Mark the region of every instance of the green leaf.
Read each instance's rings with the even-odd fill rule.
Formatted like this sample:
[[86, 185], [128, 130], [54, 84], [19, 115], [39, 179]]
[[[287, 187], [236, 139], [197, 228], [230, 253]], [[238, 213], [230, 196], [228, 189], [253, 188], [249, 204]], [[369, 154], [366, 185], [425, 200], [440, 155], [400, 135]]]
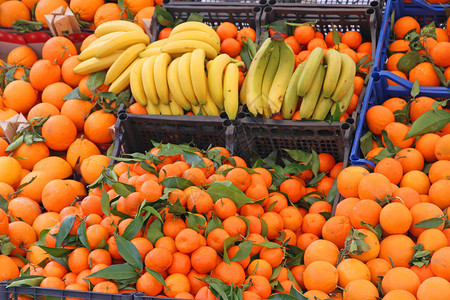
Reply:
[[417, 228], [421, 228], [426, 229], [436, 228], [443, 224], [445, 220], [441, 217], [437, 218], [432, 218], [419, 222], [414, 225], [413, 226]]
[[93, 92], [95, 92], [97, 88], [101, 86], [104, 82], [106, 75], [106, 71], [102, 70], [91, 74], [88, 79], [86, 85], [87, 83], [87, 87]]
[[191, 13], [188, 18], [187, 21], [190, 22], [190, 21], [203, 22], [204, 17], [201, 15], [197, 13]]
[[278, 20], [269, 24], [268, 27], [273, 30], [276, 31], [280, 32], [282, 34], [289, 34], [289, 26], [287, 25], [285, 20]]
[[267, 299], [284, 300], [298, 300], [309, 299], [306, 297], [302, 296], [302, 298], [298, 298], [294, 296], [288, 294], [282, 293], [275, 293], [277, 294], [273, 294], [268, 298]]
[[254, 244], [262, 247], [265, 247], [271, 249], [278, 248], [282, 248], [282, 246], [276, 243], [272, 242], [265, 242], [258, 244]]
[[253, 59], [256, 52], [256, 46], [254, 42], [252, 40], [248, 39], [244, 41], [243, 42], [243, 46], [242, 46], [240, 54], [241, 58], [245, 65], [247, 69], [249, 69]]
[[375, 228], [369, 223], [368, 223], [361, 221], [360, 224], [370, 231], [375, 234], [379, 241], [380, 240], [382, 239], [382, 229], [380, 224], [378, 224]]
[[431, 23], [426, 25], [422, 27], [420, 31], [420, 35], [424, 36], [425, 37], [430, 37], [434, 39], [436, 39], [436, 28], [435, 23], [433, 20]]
[[84, 247], [91, 251], [88, 241], [86, 233], [86, 227], [84, 219], [79, 226], [77, 230], [77, 234], [80, 241]]
[[420, 92], [420, 86], [418, 82], [418, 80], [416, 80], [413, 84], [411, 91], [411, 93], [410, 93], [413, 98], [414, 100], [415, 98]]
[[118, 250], [120, 254], [125, 260], [127, 262], [134, 267], [140, 270], [144, 269], [143, 268], [143, 262], [139, 252], [134, 245], [129, 241], [116, 233], [114, 235], [117, 245]]
[[173, 176], [171, 177], [166, 178], [160, 183], [163, 185], [167, 188], [177, 188], [183, 190], [190, 186], [194, 186], [195, 184], [191, 181], [187, 179], [180, 177]]
[[74, 215], [68, 215], [61, 224], [60, 228], [56, 236], [56, 240], [55, 245], [56, 247], [60, 247], [65, 238], [67, 237], [74, 224], [75, 218], [78, 216]]
[[415, 51], [410, 51], [401, 57], [399, 61], [397, 63], [397, 68], [401, 71], [405, 73], [409, 73], [420, 61], [420, 56], [419, 52]]
[[148, 238], [153, 245], [154, 245], [158, 239], [164, 236], [163, 232], [162, 231], [162, 224], [161, 220], [157, 219], [150, 224], [147, 234], [147, 240]]
[[112, 183], [112, 187], [116, 193], [125, 198], [132, 193], [137, 191], [136, 190], [135, 187], [129, 184], [125, 184], [121, 182], [117, 182], [113, 184]]
[[288, 153], [289, 156], [293, 159], [298, 162], [305, 162], [311, 157], [311, 153], [306, 152], [301, 150], [297, 150], [283, 149], [284, 151]]
[[313, 150], [315, 149], [311, 149], [312, 155], [312, 161], [311, 170], [312, 170], [314, 175], [317, 176], [319, 169], [319, 165], [320, 163], [318, 155], [316, 151]]
[[265, 238], [267, 235], [268, 231], [268, 227], [266, 222], [259, 216], [258, 218], [260, 219], [261, 224], [262, 228], [261, 235]]
[[213, 181], [210, 186], [206, 191], [212, 198], [214, 202], [219, 199], [225, 197], [230, 199], [235, 202], [236, 206], [240, 207], [245, 204], [253, 202], [253, 199], [249, 198], [230, 181], [226, 180], [227, 181]]
[[130, 240], [136, 236], [142, 228], [143, 226], [144, 220], [143, 216], [138, 214], [130, 223], [126, 228], [123, 234], [122, 233], [122, 237], [128, 240]]
[[20, 19], [19, 20], [15, 20], [12, 24], [12, 27], [17, 31], [21, 33], [23, 33], [36, 32], [41, 30], [43, 26], [43, 24], [39, 22], [31, 21]]
[[50, 255], [56, 257], [65, 257], [71, 253], [74, 249], [67, 248], [51, 247], [41, 245], [38, 247], [40, 247], [44, 250]]
[[325, 177], [326, 173], [323, 172], [315, 176], [308, 182], [307, 186], [309, 187], [316, 186], [320, 180], [321, 180]]
[[90, 100], [91, 98], [81, 93], [78, 87], [77, 87], [63, 97], [63, 100], [77, 99], [82, 100]]
[[209, 220], [209, 221], [205, 230], [205, 239], [211, 231], [217, 228], [223, 228], [221, 221], [216, 217], [212, 218], [214, 219]]
[[136, 271], [134, 267], [129, 264], [125, 263], [123, 264], [116, 264], [109, 266], [106, 268], [100, 270], [86, 277], [87, 278], [95, 277], [99, 277], [107, 279], [118, 280], [138, 279], [139, 275]]
[[248, 241], [243, 241], [245, 242], [240, 243], [238, 252], [231, 258], [231, 261], [240, 261], [244, 259], [249, 256], [252, 249], [253, 245], [252, 243]]
[[111, 215], [110, 210], [110, 202], [108, 193], [107, 193], [105, 188], [104, 187], [102, 183], [101, 205], [101, 208], [103, 213], [108, 216], [110, 216]]
[[4, 197], [0, 195], [0, 209], [1, 209], [6, 213], [8, 213], [8, 207], [9, 203]]
[[392, 154], [395, 154], [399, 151], [396, 151], [396, 150], [393, 143], [392, 142], [389, 138], [387, 132], [384, 130], [382, 130], [382, 134], [384, 143], [386, 144], [386, 148], [388, 152]]
[[166, 284], [164, 280], [164, 279], [161, 274], [154, 270], [147, 267], [145, 268], [148, 273], [152, 276], [160, 283], [164, 286], [166, 286]]
[[42, 281], [45, 277], [44, 276], [36, 275], [32, 275], [30, 276], [26, 276], [18, 277], [9, 281], [9, 283], [6, 287], [6, 288], [18, 286], [39, 286]]
[[238, 237], [228, 237], [224, 242], [223, 260], [225, 263], [230, 264], [230, 260], [227, 252], [230, 247], [235, 244], [235, 243], [238, 239]]
[[173, 27], [174, 23], [174, 19], [172, 15], [162, 6], [158, 6], [160, 5], [156, 6], [155, 7], [155, 13], [159, 24], [165, 27]]
[[5, 150], [5, 152], [13, 151], [20, 147], [23, 144], [24, 140], [24, 135], [22, 134], [20, 135], [15, 137], [14, 141], [9, 145], [8, 146]]
[[450, 113], [444, 110], [431, 110], [422, 114], [412, 125], [408, 133], [405, 138], [406, 139], [416, 136], [423, 135], [427, 133], [432, 133], [440, 131], [443, 128], [450, 122]]

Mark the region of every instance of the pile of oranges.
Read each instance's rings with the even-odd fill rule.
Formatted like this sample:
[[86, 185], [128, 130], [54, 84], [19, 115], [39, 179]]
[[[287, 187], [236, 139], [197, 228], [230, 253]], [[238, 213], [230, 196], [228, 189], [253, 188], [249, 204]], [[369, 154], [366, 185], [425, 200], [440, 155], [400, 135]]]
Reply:
[[[18, 20], [33, 21], [42, 23], [44, 27], [48, 27], [45, 17], [53, 11], [61, 7], [65, 9], [70, 8], [77, 18], [82, 23], [89, 29], [94, 29], [99, 25], [105, 22], [114, 20], [129, 19], [135, 22], [145, 29], [141, 19], [151, 19], [154, 12], [154, 5], [162, 5], [162, 0], [127, 0], [123, 1], [123, 7], [118, 5], [117, 1], [113, 1], [95, 0], [91, 1], [75, 0], [66, 1], [62, 0], [25, 0], [21, 1], [5, 0], [0, 0], [0, 26], [5, 27], [12, 27], [13, 23]], [[34, 19], [32, 20], [32, 12], [34, 8]]]
[[[446, 29], [439, 28], [435, 28], [435, 33], [431, 35], [426, 33], [421, 33], [425, 26], [421, 28], [416, 19], [410, 16], [405, 16], [400, 18], [394, 23], [393, 30], [396, 39], [389, 45], [389, 56], [386, 65], [386, 69], [396, 75], [412, 82], [418, 81], [420, 86], [440, 86], [441, 82], [437, 70], [433, 67], [433, 63], [439, 70], [447, 82], [450, 78], [450, 59], [447, 57], [450, 50], [450, 34], [448, 30], [450, 23], [450, 17], [446, 23]], [[418, 63], [408, 72], [402, 72], [398, 67], [398, 62], [403, 56], [412, 51], [418, 52], [420, 56], [424, 58], [424, 61]], [[418, 43], [412, 40], [416, 38], [407, 37], [412, 33], [417, 33]], [[396, 86], [395, 82], [389, 81], [388, 83]]]

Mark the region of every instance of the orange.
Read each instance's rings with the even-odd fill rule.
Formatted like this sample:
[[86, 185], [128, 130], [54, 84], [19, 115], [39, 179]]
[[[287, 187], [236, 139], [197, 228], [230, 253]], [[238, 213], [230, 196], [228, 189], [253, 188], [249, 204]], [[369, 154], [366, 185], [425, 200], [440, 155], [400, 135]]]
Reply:
[[336, 207], [335, 216], [345, 216], [349, 217], [351, 211], [356, 203], [360, 201], [360, 199], [358, 198], [351, 197], [342, 200], [338, 203]]
[[104, 4], [104, 0], [99, 0], [91, 1], [87, 2], [82, 0], [74, 0], [70, 1], [70, 8], [73, 12], [75, 14], [82, 20], [87, 21], [93, 21], [96, 10], [102, 5]]
[[332, 292], [336, 287], [338, 282], [338, 274], [337, 270], [333, 265], [328, 262], [322, 261], [316, 261], [307, 266], [303, 274], [303, 279], [306, 289], [311, 290], [318, 290], [323, 292], [328, 293]]
[[197, 249], [200, 245], [200, 241], [199, 234], [194, 230], [189, 228], [185, 228], [180, 231], [176, 236], [175, 240], [175, 244], [177, 248], [180, 252], [188, 254], [191, 253]]
[[370, 131], [377, 135], [381, 135], [381, 131], [385, 129], [387, 125], [395, 121], [395, 117], [392, 111], [385, 107], [381, 105], [376, 105], [368, 109], [366, 116], [366, 121]]
[[237, 27], [233, 24], [229, 22], [223, 22], [217, 27], [216, 32], [219, 36], [221, 41], [223, 42], [225, 39], [230, 38], [234, 39], [238, 33], [238, 31]]
[[290, 36], [285, 39], [286, 44], [290, 46], [293, 51], [295, 55], [299, 53], [301, 50], [301, 48], [298, 41], [297, 41], [295, 37], [291, 36]]
[[430, 54], [433, 61], [436, 65], [442, 67], [446, 67], [450, 66], [450, 61], [446, 55], [450, 50], [450, 43], [447, 41], [443, 42], [441, 42], [437, 43], [437, 45], [431, 49]]
[[402, 39], [409, 32], [413, 30], [415, 30], [418, 34], [420, 30], [420, 26], [418, 22], [412, 17], [408, 16], [404, 16], [404, 17], [398, 19], [394, 24], [393, 30], [395, 34], [397, 39]]
[[443, 135], [439, 141], [438, 140], [435, 146], [435, 155], [438, 160], [450, 160], [450, 135]]
[[324, 40], [320, 38], [316, 38], [316, 37], [314, 38], [308, 42], [307, 46], [307, 50], [311, 51], [318, 47], [325, 49], [327, 49], [327, 46]]
[[247, 41], [249, 39], [254, 42], [255, 42], [256, 38], [256, 33], [254, 29], [249, 27], [245, 27], [247, 28], [243, 28], [238, 31], [236, 38], [241, 45], [243, 45], [243, 41]]
[[0, 280], [4, 280], [17, 278], [20, 274], [19, 269], [12, 259], [8, 256], [1, 254], [0, 257], [0, 262], [2, 266], [2, 268], [0, 272]]
[[224, 220], [222, 224], [225, 231], [227, 231], [230, 236], [235, 237], [245, 236], [247, 228], [247, 226], [244, 220], [243, 220], [237, 216], [230, 216]]
[[230, 286], [232, 282], [235, 285], [240, 286], [244, 283], [245, 279], [245, 273], [243, 267], [237, 262], [231, 262], [228, 264], [224, 262], [220, 262], [215, 268], [212, 272], [211, 276], [216, 278], [224, 282], [226, 284]]
[[447, 239], [445, 235], [442, 231], [438, 229], [432, 228], [433, 229], [428, 229], [422, 232], [419, 236], [417, 240], [417, 244], [420, 244], [419, 243], [423, 245], [423, 250], [436, 252], [439, 249], [447, 246]]
[[343, 294], [343, 299], [351, 300], [368, 299], [374, 299], [379, 296], [378, 290], [374, 284], [368, 280], [362, 279], [357, 279], [348, 283], [345, 287]]
[[314, 28], [313, 28], [309, 25], [302, 25], [297, 27], [296, 27], [294, 32], [294, 36], [298, 43], [305, 45], [307, 45], [311, 39], [312, 40], [314, 37]]
[[112, 294], [117, 294], [119, 293], [118, 288], [115, 283], [114, 283], [110, 281], [103, 281], [94, 286], [95, 287], [91, 290], [94, 292]]
[[48, 116], [59, 115], [60, 113], [59, 109], [54, 106], [53, 104], [47, 103], [38, 103], [30, 109], [27, 116], [27, 120], [29, 121], [34, 118], [39, 117], [43, 118]]
[[390, 235], [381, 241], [380, 246], [380, 252], [379, 257], [384, 259], [391, 264], [391, 262], [397, 267], [409, 267], [409, 260], [413, 257], [414, 251], [412, 248], [415, 244], [412, 239], [405, 235], [401, 234], [393, 234], [395, 235]]
[[5, 27], [12, 27], [13, 22], [17, 20], [25, 20], [30, 21], [31, 19], [30, 11], [29, 10], [24, 3], [17, 1], [6, 1], [0, 5], [0, 26]]
[[400, 183], [400, 187], [410, 187], [417, 191], [420, 194], [428, 194], [429, 188], [430, 188], [430, 184], [428, 176], [424, 173], [420, 171], [414, 170], [404, 174]]
[[61, 212], [62, 209], [70, 205], [74, 201], [76, 197], [76, 193], [74, 188], [68, 183], [60, 179], [56, 179], [51, 181], [45, 185], [42, 191], [42, 203], [44, 207], [48, 211]]
[[80, 166], [83, 161], [87, 158], [94, 155], [98, 155], [101, 153], [97, 146], [93, 143], [87, 139], [83, 137], [77, 139], [71, 144], [67, 150], [66, 159], [72, 168], [76, 168], [76, 166]]
[[115, 20], [119, 20], [123, 17], [126, 17], [126, 13], [121, 10], [117, 3], [105, 3], [96, 10], [94, 17], [94, 25], [97, 27], [101, 24], [105, 22]]
[[380, 224], [383, 230], [390, 234], [402, 234], [406, 233], [409, 229], [411, 225], [412, 221], [412, 216], [408, 208], [404, 204], [398, 203], [390, 203], [383, 207], [380, 213]]
[[172, 30], [173, 29], [169, 27], [165, 27], [167, 28], [163, 28], [159, 33], [158, 36], [158, 40], [160, 40], [165, 39], [169, 37]]
[[433, 110], [433, 103], [437, 101], [433, 99], [428, 97], [419, 97], [411, 101], [410, 112], [410, 118], [413, 122], [418, 119], [421, 115], [427, 111]]
[[386, 68], [387, 70], [392, 72], [393, 71], [400, 71], [397, 66], [398, 61], [403, 57], [404, 53], [396, 53], [392, 55], [388, 58], [388, 60], [386, 64]]
[[413, 148], [404, 148], [397, 153], [395, 157], [401, 164], [403, 169], [403, 172], [406, 173], [410, 171], [416, 170], [420, 171], [423, 170], [424, 164], [424, 159], [420, 151], [417, 150]]
[[[22, 65], [31, 68], [32, 66], [37, 60], [38, 59], [36, 54], [30, 47], [26, 46], [20, 46], [15, 48], [8, 53], [7, 62], [8, 64], [13, 65]], [[0, 9], [1, 11], [1, 7], [0, 5]]]
[[360, 45], [362, 41], [362, 37], [360, 33], [356, 31], [346, 31], [341, 38], [341, 42], [347, 45], [351, 48], [353, 49], [357, 49]]
[[65, 102], [63, 99], [63, 97], [72, 91], [72, 87], [67, 84], [62, 82], [56, 82], [46, 86], [46, 87], [42, 92], [41, 96], [43, 104], [44, 103], [48, 103], [52, 104], [60, 110]]
[[405, 107], [407, 103], [404, 99], [395, 97], [394, 97], [387, 100], [383, 103], [383, 106], [385, 106], [391, 110], [393, 112], [398, 111], [396, 110], [401, 110]]
[[[60, 67], [66, 59], [73, 55], [77, 55], [77, 51], [72, 41], [65, 37], [56, 36], [58, 37], [52, 37], [44, 43], [42, 50], [42, 56], [44, 60], [48, 60], [55, 65], [57, 63]], [[72, 5], [73, 0], [70, 4]], [[88, 2], [91, 4], [93, 2]]]
[[266, 299], [270, 296], [271, 292], [271, 287], [270, 283], [268, 279], [262, 276], [258, 275], [251, 275], [246, 279], [245, 284], [251, 285], [245, 290], [248, 291], [253, 292], [257, 294], [260, 298], [261, 299]]
[[417, 295], [418, 299], [424, 300], [439, 299], [448, 299], [450, 296], [450, 283], [446, 280], [442, 278], [438, 277], [431, 277], [422, 282], [417, 291]]
[[362, 254], [356, 254], [350, 253], [350, 257], [357, 259], [363, 262], [366, 262], [377, 257], [380, 251], [380, 246], [379, 241], [377, 237], [374, 233], [367, 229], [358, 229], [358, 231], [364, 235], [363, 241], [367, 243], [368, 244], [370, 249], [361, 253]]
[[369, 223], [374, 227], [378, 224], [379, 220], [379, 215], [382, 209], [380, 205], [376, 201], [364, 199], [355, 204], [349, 216], [353, 227], [360, 229], [365, 228], [361, 223], [362, 222]]
[[385, 294], [393, 290], [399, 289], [407, 291], [414, 295], [416, 294], [417, 290], [421, 283], [419, 277], [412, 271], [408, 268], [404, 267], [396, 267], [389, 270], [384, 276], [381, 284], [382, 290]]
[[[402, 148], [408, 148], [412, 146], [415, 140], [415, 137], [405, 139], [409, 131], [409, 127], [402, 123], [396, 122], [392, 122], [387, 125], [384, 129], [385, 130], [390, 141], [391, 141], [393, 145]], [[383, 137], [383, 144], [386, 145], [386, 143]]]
[[337, 178], [337, 187], [341, 195], [346, 198], [351, 197], [358, 197], [358, 186], [360, 181], [363, 177], [369, 173], [365, 168], [358, 166], [351, 166], [344, 169], [340, 173]]
[[422, 86], [438, 86], [440, 85], [440, 81], [438, 76], [431, 63], [427, 62], [423, 62], [414, 67], [409, 73], [409, 81], [413, 82], [413, 83], [417, 80], [419, 85]]
[[17, 80], [12, 82], [7, 85], [4, 91], [3, 98], [3, 102], [6, 107], [12, 109], [16, 112], [26, 114], [36, 104], [37, 98], [37, 92], [29, 82], [24, 81], [20, 80]]
[[[53, 64], [50, 60], [41, 59], [34, 63], [30, 70], [29, 79], [34, 88], [41, 92], [48, 86], [53, 83], [59, 82], [61, 78], [61, 67], [57, 64]], [[38, 2], [42, 4], [42, 1]]]
[[450, 198], [447, 196], [446, 191], [450, 186], [450, 180], [445, 179], [441, 179], [433, 183], [430, 188], [429, 191], [430, 202], [434, 204], [443, 210], [450, 206]]
[[409, 46], [410, 42], [406, 40], [396, 40], [389, 45], [389, 51], [394, 52], [399, 52], [406, 53], [411, 51]]
[[148, 6], [140, 9], [135, 15], [134, 22], [138, 24], [141, 28], [145, 30], [145, 25], [144, 27], [143, 19], [152, 19], [155, 9], [153, 6]]
[[376, 173], [371, 173], [363, 176], [359, 183], [358, 188], [358, 194], [360, 199], [381, 200], [388, 196], [392, 196], [392, 188], [391, 183], [387, 177], [382, 174]]
[[5, 157], [0, 157], [0, 182], [3, 182], [8, 184], [12, 186], [13, 187], [17, 187], [21, 179], [21, 166], [17, 160], [11, 157], [9, 157], [3, 156]]
[[69, 85], [74, 88], [78, 86], [79, 83], [84, 76], [84, 75], [77, 74], [73, 72], [73, 70], [77, 65], [81, 63], [82, 62], [78, 59], [78, 55], [73, 55], [64, 60], [64, 61], [61, 66], [61, 73], [63, 81]]
[[[334, 46], [335, 44], [333, 38], [333, 32], [331, 31], [327, 33], [325, 37], [325, 41], [327, 45], [328, 48], [330, 48]], [[343, 34], [340, 31], [336, 31], [339, 36], [342, 37]]]
[[401, 164], [398, 160], [391, 158], [384, 158], [380, 162], [379, 161], [375, 167], [374, 172], [377, 173], [384, 175], [390, 182], [394, 184], [398, 184], [400, 181], [403, 175], [403, 168]]
[[85, 120], [88, 116], [95, 104], [88, 101], [76, 99], [68, 99], [63, 105], [61, 109], [61, 114], [69, 118], [73, 122], [77, 129], [77, 131], [83, 131]]
[[80, 167], [81, 174], [84, 180], [89, 184], [94, 182], [98, 177], [101, 173], [103, 169], [103, 167], [107, 167], [109, 165], [110, 159], [106, 156], [99, 154], [101, 155], [94, 155], [89, 157], [84, 160]]
[[38, 203], [30, 198], [24, 197], [16, 197], [18, 198], [11, 199], [8, 204], [8, 213], [10, 217], [15, 220], [22, 220], [30, 225], [32, 225], [35, 219], [41, 214], [41, 210]]
[[[437, 206], [435, 204], [422, 202], [417, 204], [413, 206], [410, 210], [412, 217], [412, 225], [409, 231], [414, 237], [418, 237], [422, 232], [427, 229], [419, 228], [415, 227], [414, 225], [422, 221], [432, 218], [438, 218], [442, 217], [443, 213], [441, 209]], [[441, 230], [445, 227], [443, 223], [436, 228]]]
[[376, 284], [376, 282], [381, 280], [380, 276], [384, 276], [385, 273], [392, 268], [392, 267], [389, 262], [381, 258], [375, 258], [366, 262], [366, 265], [369, 269], [371, 273], [371, 282], [375, 284]]
[[61, 115], [57, 115], [51, 117], [46, 121], [42, 127], [42, 136], [46, 139], [45, 143], [50, 149], [58, 151], [66, 150], [75, 139], [76, 137], [77, 131], [75, 126], [71, 120], [65, 116]]
[[333, 242], [340, 249], [344, 248], [346, 239], [351, 229], [351, 224], [350, 219], [346, 216], [335, 216], [328, 219], [322, 228], [322, 235], [324, 239]]
[[[424, 160], [427, 162], [435, 162], [437, 159], [435, 155], [435, 149], [437, 142], [442, 138], [438, 135], [434, 133], [428, 133], [423, 135], [416, 140], [415, 148], [419, 151], [420, 151], [423, 156]], [[430, 176], [430, 179], [433, 183], [433, 181]]]
[[175, 273], [168, 276], [165, 280], [166, 285], [166, 289], [164, 293], [169, 297], [173, 298], [174, 297], [178, 294], [183, 292], [187, 292], [186, 293], [190, 291], [190, 284], [188, 278], [183, 274], [179, 273]]
[[305, 185], [301, 182], [294, 179], [288, 179], [284, 181], [283, 181], [280, 186], [280, 192], [288, 195], [290, 201], [294, 203], [298, 202], [306, 193]]
[[338, 264], [337, 269], [339, 279], [338, 282], [339, 286], [346, 286], [350, 282], [357, 279], [361, 279], [370, 280], [371, 276], [369, 269], [364, 263], [356, 259], [352, 258], [348, 258], [343, 260]]
[[208, 273], [212, 271], [215, 265], [217, 258], [217, 253], [215, 249], [208, 246], [202, 246], [195, 250], [191, 255], [191, 260], [192, 268], [194, 268], [196, 272], [203, 273]]
[[49, 156], [49, 150], [47, 146], [46, 146], [44, 142], [38, 142], [28, 145], [25, 143], [21, 144], [17, 149], [13, 151], [13, 156], [22, 158], [17, 160], [20, 162], [22, 169], [26, 169], [31, 171], [36, 163], [45, 158]]
[[158, 272], [162, 272], [168, 269], [171, 265], [173, 261], [173, 256], [169, 249], [164, 248], [156, 247], [155, 248], [149, 251], [145, 257], [145, 266], [153, 270]]
[[234, 58], [240, 54], [242, 46], [236, 39], [232, 38], [227, 38], [223, 40], [220, 47], [220, 52], [223, 53], [228, 54], [229, 56]]
[[327, 240], [320, 240], [322, 239], [314, 241], [306, 248], [304, 256], [305, 265], [307, 266], [315, 261], [325, 261], [331, 263], [332, 265], [336, 265], [338, 258], [339, 254], [339, 250], [337, 246], [333, 243]]
[[284, 258], [284, 254], [282, 249], [280, 248], [271, 248], [263, 247], [260, 252], [259, 255], [260, 258], [266, 261], [270, 264], [272, 268], [275, 268], [281, 264]]
[[49, 14], [53, 11], [62, 6], [65, 10], [68, 6], [68, 3], [63, 0], [39, 0], [37, 3], [35, 10], [35, 17], [37, 22], [43, 23], [43, 27], [48, 27], [48, 25], [44, 16]]
[[436, 28], [435, 32], [436, 34], [436, 40], [439, 42], [447, 42], [449, 41], [449, 37], [445, 29], [440, 28]]

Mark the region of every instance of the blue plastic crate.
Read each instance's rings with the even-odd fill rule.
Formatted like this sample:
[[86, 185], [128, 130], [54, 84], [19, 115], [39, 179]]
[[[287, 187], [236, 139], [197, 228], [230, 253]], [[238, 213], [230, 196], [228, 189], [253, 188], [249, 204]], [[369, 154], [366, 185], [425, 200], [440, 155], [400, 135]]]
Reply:
[[446, 3], [447, 4], [434, 3], [430, 3], [426, 1], [422, 0], [410, 0], [411, 3], [404, 3], [404, 6], [408, 8], [411, 7], [423, 8], [431, 10], [438, 12], [442, 11], [443, 7], [448, 8], [450, 8], [450, 4]]
[[[445, 9], [443, 7], [433, 6], [426, 4], [422, 1], [414, 0], [414, 4], [408, 5], [403, 4], [403, 0], [388, 0], [381, 28], [375, 56], [372, 77], [374, 77], [374, 87], [377, 91], [377, 96], [384, 98], [386, 94], [393, 93], [398, 93], [398, 95], [409, 95], [412, 87], [413, 83], [397, 76], [388, 71], [384, 70], [388, 55], [388, 49], [390, 42], [391, 15], [395, 10], [395, 20], [405, 16], [413, 16], [422, 26], [434, 21], [437, 27], [441, 27], [447, 20]], [[421, 87], [421, 91], [427, 94], [431, 97], [440, 98], [450, 97], [450, 89], [443, 87]], [[388, 78], [399, 84], [398, 86], [387, 84]]]

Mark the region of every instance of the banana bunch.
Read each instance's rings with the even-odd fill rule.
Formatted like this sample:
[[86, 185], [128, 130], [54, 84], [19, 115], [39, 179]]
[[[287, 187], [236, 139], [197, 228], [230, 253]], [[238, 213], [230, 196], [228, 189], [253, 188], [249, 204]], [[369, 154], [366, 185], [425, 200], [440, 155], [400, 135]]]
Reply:
[[254, 57], [246, 76], [246, 78], [241, 89], [241, 102], [246, 103], [249, 110], [255, 117], [259, 114], [269, 118], [273, 115], [280, 113], [288, 87], [290, 80], [293, 75], [295, 64], [295, 57], [293, 51], [285, 42], [280, 33], [276, 33], [270, 38], [266, 39]]
[[291, 119], [296, 110], [299, 101], [299, 97], [302, 97], [300, 108], [300, 115], [301, 119], [309, 119], [324, 120], [329, 112], [334, 113], [339, 106], [340, 116], [346, 111], [351, 101], [354, 89], [354, 79], [356, 71], [356, 65], [352, 58], [346, 54], [339, 53], [337, 50], [329, 49], [324, 56], [322, 48], [315, 48], [311, 53], [308, 59], [300, 64], [295, 71], [288, 84], [288, 88], [281, 109], [283, 118], [287, 119]]

